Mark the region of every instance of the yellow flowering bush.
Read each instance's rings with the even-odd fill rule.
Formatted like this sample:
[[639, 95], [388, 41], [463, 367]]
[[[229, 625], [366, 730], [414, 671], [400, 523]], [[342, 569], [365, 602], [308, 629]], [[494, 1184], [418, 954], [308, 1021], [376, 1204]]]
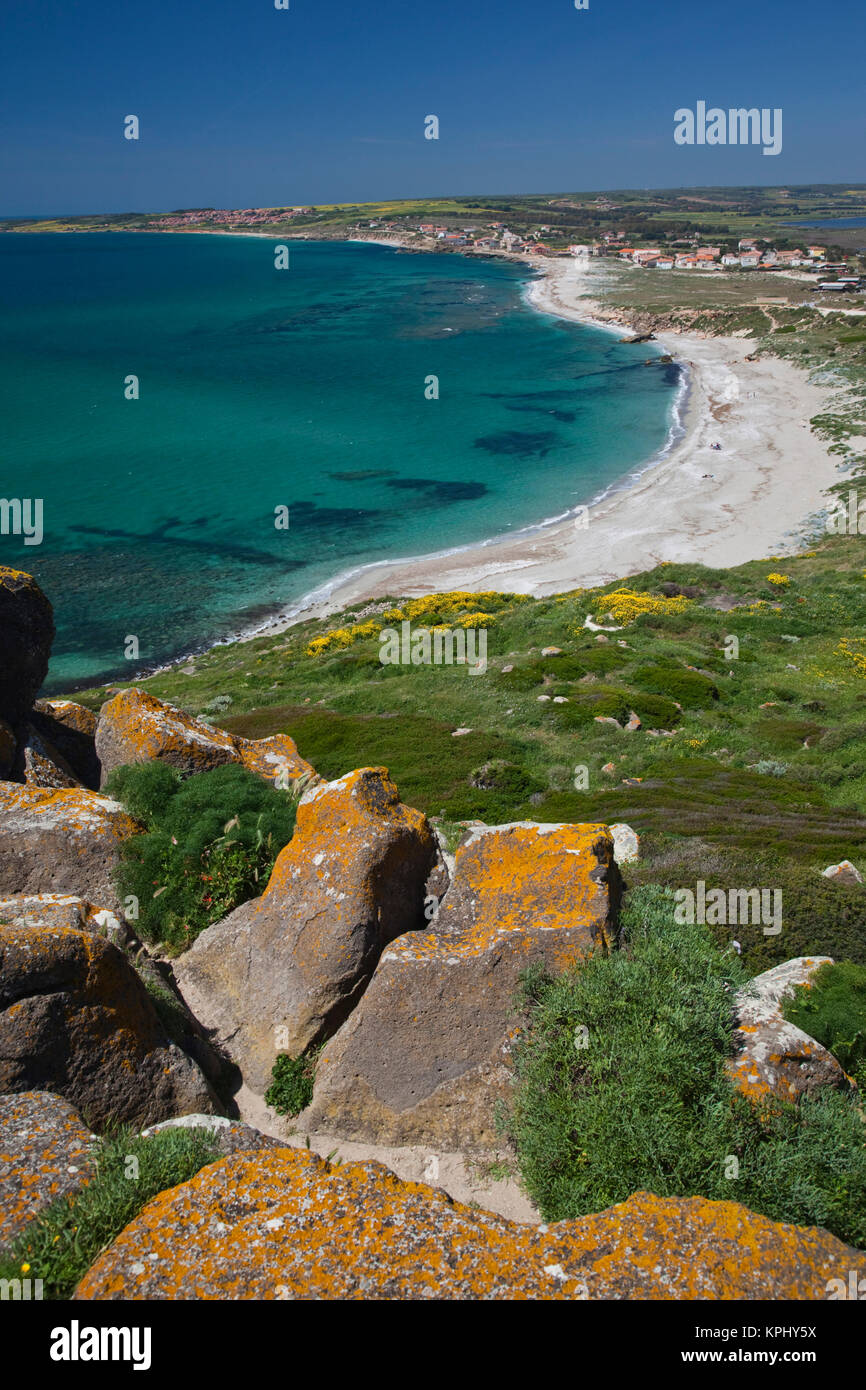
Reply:
[[358, 641], [368, 637], [377, 636], [381, 630], [381, 625], [372, 620], [352, 626], [333, 629], [311, 640], [306, 649], [307, 656], [319, 656], [327, 652], [346, 649]]
[[389, 621], [422, 621], [429, 618], [453, 619], [462, 614], [469, 613], [476, 616], [480, 605], [500, 607], [528, 601], [528, 595], [503, 593], [498, 591], [451, 591], [407, 600], [399, 606], [385, 611], [384, 618]]
[[476, 612], [463, 614], [454, 620], [456, 626], [465, 629], [483, 627], [496, 622], [495, 615], [483, 612]]
[[665, 597], [636, 592], [623, 588], [604, 595], [598, 595], [592, 601], [592, 606], [596, 616], [609, 615], [617, 625], [626, 625], [645, 613], [661, 615], [684, 613], [693, 601], [683, 596]]
[[768, 581], [776, 587], [787, 587], [791, 582], [790, 577], [786, 575], [775, 572], [771, 572], [766, 577]]
[[847, 639], [841, 641], [835, 652], [844, 658], [852, 665], [859, 675], [866, 677], [866, 639], [861, 638]]

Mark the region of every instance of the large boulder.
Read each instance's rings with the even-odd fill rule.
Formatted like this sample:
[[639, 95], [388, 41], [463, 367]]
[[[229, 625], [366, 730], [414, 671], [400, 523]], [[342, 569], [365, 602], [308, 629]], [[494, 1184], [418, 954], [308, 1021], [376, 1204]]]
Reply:
[[83, 1300], [292, 1300], [502, 1300], [525, 1299], [699, 1300], [826, 1299], [829, 1280], [862, 1262], [862, 1255], [825, 1231], [774, 1222], [734, 1202], [657, 1197], [644, 1191], [609, 1209], [574, 1220], [535, 1227], [454, 1202], [442, 1192], [418, 1183], [405, 1183], [377, 1162], [353, 1163], [334, 1168], [305, 1150], [277, 1149], [267, 1153], [239, 1154], [204, 1167], [192, 1180], [155, 1197], [95, 1261], [74, 1295]]
[[605, 949], [615, 940], [620, 885], [611, 836], [605, 825], [518, 824], [474, 828], [457, 850], [453, 880], [428, 931], [404, 936], [387, 948], [358, 1007], [326, 1046], [318, 1062], [313, 1102], [300, 1121], [304, 1127], [366, 1142], [397, 1145], [424, 1144], [454, 1150], [497, 1148], [496, 1104], [509, 1095], [509, 1052], [517, 1021], [513, 1001], [521, 972], [536, 961], [560, 972], [596, 948]]
[[265, 893], [204, 932], [175, 966], [175, 978], [189, 1008], [205, 1028], [212, 1030], [253, 1091], [266, 1089], [277, 1053], [296, 1055], [335, 1030], [356, 1003], [373, 972], [383, 948], [397, 936], [424, 927], [424, 884], [436, 858], [435, 840], [424, 814], [400, 804], [398, 791], [385, 768], [356, 769], [334, 783], [320, 784], [301, 798], [293, 838], [278, 857]]
[[60, 1096], [40, 1091], [0, 1095], [0, 1248], [15, 1240], [33, 1219], [58, 1199], [76, 1194], [92, 1178], [95, 1168], [93, 1159], [94, 1139], [73, 1107]]
[[102, 785], [115, 767], [156, 759], [175, 767], [185, 776], [231, 763], [240, 763], [263, 776], [287, 786], [303, 777], [313, 779], [315, 771], [298, 753], [294, 742], [286, 733], [259, 741], [244, 739], [204, 723], [139, 689], [132, 688], [122, 691], [102, 707], [97, 725], [95, 743], [102, 770]]
[[61, 927], [43, 928], [0, 926], [0, 1092], [53, 1091], [65, 1097], [98, 1129], [114, 1121], [144, 1125], [187, 1112], [209, 1112], [217, 1108], [216, 1097], [196, 1063], [168, 1039], [142, 981], [122, 951], [96, 934]]
[[113, 880], [123, 841], [141, 829], [118, 803], [82, 788], [50, 789], [0, 782], [0, 893], [3, 897], [48, 893], [73, 895], [97, 901], [114, 911], [119, 906]]
[[804, 1094], [826, 1086], [844, 1090], [849, 1081], [835, 1057], [821, 1044], [782, 1016], [783, 1001], [792, 995], [796, 986], [809, 985], [819, 966], [834, 963], [828, 957], [797, 957], [756, 976], [736, 994], [737, 1030], [735, 1037], [738, 1052], [728, 1063], [728, 1069], [738, 1089], [749, 1098], [759, 1101], [771, 1095], [795, 1102]]
[[55, 633], [52, 606], [33, 577], [16, 569], [0, 566], [0, 717], [14, 726], [28, 713], [47, 674], [50, 652]]

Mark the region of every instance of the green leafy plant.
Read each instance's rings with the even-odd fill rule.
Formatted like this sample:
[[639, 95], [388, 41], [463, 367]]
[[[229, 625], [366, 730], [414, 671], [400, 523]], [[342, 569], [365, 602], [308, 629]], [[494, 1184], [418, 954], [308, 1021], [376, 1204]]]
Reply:
[[206, 1130], [170, 1127], [147, 1138], [123, 1128], [99, 1142], [94, 1178], [74, 1196], [57, 1200], [30, 1223], [24, 1232], [0, 1256], [0, 1279], [22, 1278], [22, 1266], [29, 1266], [25, 1277], [43, 1280], [45, 1296], [50, 1299], [70, 1299], [76, 1286], [96, 1258], [157, 1194], [191, 1179], [201, 1168], [219, 1156], [211, 1136]]
[[272, 1069], [272, 1081], [265, 1094], [266, 1104], [280, 1114], [291, 1116], [298, 1114], [312, 1102], [316, 1060], [318, 1051], [295, 1057], [284, 1054], [278, 1056]]
[[227, 765], [171, 783], [152, 763], [117, 770], [114, 793], [130, 811], [137, 806], [149, 829], [125, 841], [116, 880], [121, 897], [136, 896], [140, 907], [137, 927], [144, 940], [160, 942], [175, 952], [183, 949], [201, 932], [243, 902], [263, 891], [278, 854], [292, 836], [297, 804], [291, 792], [281, 791], [241, 766]]
[[[536, 968], [524, 974], [521, 1002], [525, 1021], [514, 1052], [516, 1087], [508, 1128], [516, 1147], [523, 1181], [547, 1221], [571, 1218], [615, 1204], [639, 1189], [665, 1196], [700, 1196], [738, 1201], [777, 1220], [823, 1225], [854, 1245], [866, 1244], [866, 1145], [861, 1116], [851, 1095], [833, 1092], [802, 1100], [799, 1106], [773, 1101], [758, 1107], [735, 1090], [724, 1064], [733, 1050], [733, 993], [745, 976], [732, 949], [718, 949], [705, 927], [675, 922], [673, 893], [654, 888], [629, 893], [623, 917], [625, 945], [608, 955], [595, 954], [578, 968], [555, 978]], [[726, 1156], [738, 1159], [737, 1181], [726, 1176]]]
[[828, 1048], [847, 1072], [854, 1072], [866, 1059], [866, 967], [847, 961], [834, 964], [824, 964], [815, 973], [809, 986], [796, 987], [793, 998], [784, 1000], [783, 1013], [786, 1018]]

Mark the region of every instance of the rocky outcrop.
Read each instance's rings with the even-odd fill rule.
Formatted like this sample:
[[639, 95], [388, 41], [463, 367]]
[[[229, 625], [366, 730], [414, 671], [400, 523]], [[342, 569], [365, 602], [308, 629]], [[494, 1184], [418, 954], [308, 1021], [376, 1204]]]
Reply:
[[93, 1138], [73, 1107], [60, 1096], [40, 1091], [28, 1091], [20, 1094], [0, 1095], [0, 1248], [14, 1241], [32, 1220], [59, 1198], [74, 1195], [90, 1180], [94, 1171]]
[[435, 839], [424, 815], [401, 804], [397, 790], [385, 768], [357, 769], [335, 782], [317, 786], [301, 798], [293, 838], [279, 855], [264, 896], [237, 909], [222, 922], [206, 930], [176, 965], [175, 974], [180, 991], [199, 1022], [211, 1031], [240, 1068], [248, 1085], [260, 1092], [267, 1087], [277, 1053], [298, 1054], [335, 1030], [353, 1007], [374, 971], [382, 949], [397, 936], [424, 927], [424, 885], [436, 859]]
[[620, 882], [608, 828], [601, 826], [518, 824], [474, 828], [458, 848], [453, 881], [429, 930], [404, 936], [386, 949], [362, 1000], [319, 1057], [313, 1102], [299, 1121], [304, 1127], [376, 1144], [431, 1144], [450, 1150], [496, 1148], [496, 1103], [508, 1096], [510, 1087], [509, 1051], [517, 1022], [513, 1001], [522, 970], [538, 961], [559, 972], [596, 948], [605, 949], [615, 940]]
[[214, 1111], [217, 1099], [196, 1063], [167, 1038], [146, 989], [123, 952], [96, 934], [61, 927], [43, 928], [0, 926], [0, 1092], [53, 1091], [65, 1097], [98, 1129], [113, 1121], [144, 1125], [192, 1111]]
[[808, 985], [820, 966], [833, 963], [828, 957], [798, 957], [756, 976], [736, 994], [737, 1024], [736, 1041], [738, 1052], [728, 1063], [728, 1069], [738, 1089], [753, 1100], [761, 1100], [772, 1094], [796, 1103], [802, 1095], [825, 1086], [843, 1089], [848, 1085], [847, 1077], [835, 1057], [821, 1044], [783, 1017], [782, 1004], [798, 985]]
[[269, 1153], [236, 1155], [205, 1167], [195, 1178], [155, 1198], [96, 1261], [75, 1292], [78, 1299], [457, 1300], [522, 1299], [719, 1300], [827, 1298], [827, 1281], [862, 1262], [862, 1255], [822, 1230], [775, 1223], [735, 1203], [659, 1197], [642, 1192], [605, 1211], [552, 1225], [530, 1226], [456, 1203], [438, 1190], [416, 1183], [404, 1183], [378, 1163], [353, 1163], [334, 1168], [307, 1151], [279, 1149]]
[[285, 733], [260, 741], [244, 739], [208, 725], [143, 691], [134, 688], [121, 692], [102, 707], [97, 726], [95, 743], [102, 770], [102, 784], [116, 767], [157, 759], [171, 765], [186, 776], [230, 763], [240, 763], [262, 776], [288, 786], [302, 777], [313, 778], [315, 771], [298, 753], [294, 741]]
[[17, 744], [16, 756], [13, 768], [13, 779], [31, 787], [54, 789], [76, 787], [81, 785], [72, 768], [55, 745], [41, 735], [29, 721], [22, 725]]
[[67, 894], [101, 902], [115, 912], [119, 906], [113, 880], [123, 841], [141, 829], [119, 804], [85, 789], [74, 788], [57, 790], [27, 787], [9, 782], [0, 782], [0, 893], [3, 897], [49, 893]]
[[71, 701], [46, 699], [37, 701], [29, 717], [30, 724], [37, 734], [50, 743], [65, 760], [80, 783], [93, 790], [98, 790], [100, 785], [100, 768], [95, 746], [97, 716], [93, 711]]
[[47, 673], [50, 653], [55, 631], [52, 606], [33, 577], [21, 571], [0, 565], [0, 717], [14, 727], [28, 714]]

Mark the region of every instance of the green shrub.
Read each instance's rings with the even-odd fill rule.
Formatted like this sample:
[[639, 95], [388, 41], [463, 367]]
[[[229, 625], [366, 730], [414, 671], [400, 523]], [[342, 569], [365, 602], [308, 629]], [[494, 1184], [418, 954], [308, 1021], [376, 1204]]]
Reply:
[[682, 720], [682, 714], [673, 701], [663, 696], [653, 695], [638, 691], [634, 695], [632, 707], [646, 727], [671, 729], [678, 725]]
[[136, 896], [139, 904], [138, 930], [145, 940], [163, 943], [174, 951], [185, 949], [200, 932], [242, 903], [262, 892], [277, 856], [292, 835], [297, 805], [290, 791], [277, 791], [271, 784], [240, 766], [226, 765], [177, 782], [171, 795], [165, 796], [168, 786], [164, 778], [153, 778], [151, 763], [119, 770], [117, 795], [128, 808], [148, 802], [151, 829], [124, 842], [116, 880], [121, 897]]
[[554, 717], [557, 724], [564, 729], [581, 728], [591, 724], [596, 717], [612, 717], [622, 724], [628, 720], [631, 706], [628, 692], [604, 685], [589, 686], [586, 690], [571, 692], [568, 704], [554, 706]]
[[[733, 1049], [732, 995], [744, 977], [732, 950], [719, 951], [703, 926], [675, 923], [673, 894], [646, 888], [628, 895], [623, 916], [624, 947], [608, 955], [596, 954], [577, 969], [555, 978], [536, 969], [525, 974], [522, 1002], [526, 1017], [514, 1053], [516, 1088], [508, 1127], [516, 1146], [524, 1184], [547, 1221], [573, 1218], [611, 1205], [642, 1189], [664, 1196], [701, 1196], [738, 1201], [777, 1220], [823, 1225], [851, 1244], [866, 1244], [866, 1148], [860, 1114], [848, 1094], [828, 1093], [794, 1106], [776, 1101], [758, 1108], [734, 1090], [724, 1064]], [[733, 1154], [739, 1161], [738, 1179], [726, 1178], [726, 1163]]]
[[[73, 1197], [59, 1199], [40, 1214], [0, 1257], [0, 1278], [20, 1278], [22, 1263], [31, 1265], [26, 1277], [44, 1280], [44, 1295], [50, 1299], [70, 1299], [76, 1286], [97, 1257], [157, 1194], [191, 1179], [201, 1168], [219, 1156], [211, 1136], [207, 1131], [172, 1127], [146, 1138], [123, 1129], [100, 1142], [94, 1179]], [[134, 1168], [128, 1161], [133, 1157], [137, 1162]]]
[[181, 775], [173, 768], [157, 759], [149, 762], [120, 766], [109, 775], [104, 788], [105, 794], [119, 801], [131, 815], [149, 829], [154, 828], [166, 813], [170, 801], [181, 785]]
[[687, 709], [710, 708], [719, 697], [719, 690], [713, 681], [702, 673], [672, 664], [655, 663], [636, 669], [631, 678], [634, 684], [653, 693], [664, 695], [677, 702]]
[[830, 1050], [847, 1072], [854, 1072], [866, 1059], [866, 967], [844, 961], [820, 967], [812, 978], [810, 985], [796, 988], [793, 999], [785, 999], [783, 1006], [784, 1016]]
[[272, 1069], [272, 1081], [265, 1094], [266, 1104], [280, 1114], [291, 1116], [297, 1115], [312, 1102], [315, 1072], [316, 1054], [312, 1053], [293, 1058], [285, 1054], [278, 1056]]

